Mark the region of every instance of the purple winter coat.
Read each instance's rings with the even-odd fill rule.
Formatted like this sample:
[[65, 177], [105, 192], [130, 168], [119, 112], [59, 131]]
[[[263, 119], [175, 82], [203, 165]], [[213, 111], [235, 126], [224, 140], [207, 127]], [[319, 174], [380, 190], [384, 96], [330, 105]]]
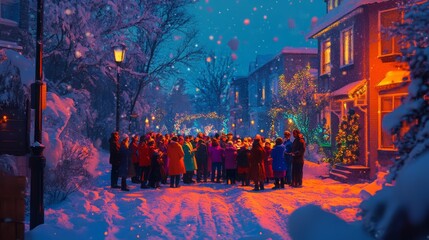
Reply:
[[226, 147], [225, 150], [225, 169], [237, 169], [237, 158], [236, 160], [237, 154], [237, 149], [234, 147]]
[[210, 147], [209, 148], [209, 157], [211, 162], [214, 163], [220, 163], [222, 162], [222, 158], [224, 153], [224, 149], [223, 149], [219, 146], [214, 147], [212, 146]]

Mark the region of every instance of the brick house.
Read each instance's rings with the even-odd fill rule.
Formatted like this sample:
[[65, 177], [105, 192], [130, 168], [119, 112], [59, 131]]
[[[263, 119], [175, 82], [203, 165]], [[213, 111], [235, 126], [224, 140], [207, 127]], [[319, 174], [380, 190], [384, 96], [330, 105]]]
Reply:
[[[232, 81], [231, 94], [233, 100], [230, 111], [230, 116], [235, 116], [236, 111], [244, 113], [238, 118], [234, 119], [230, 119], [231, 126], [236, 126], [240, 135], [251, 136], [258, 134], [266, 136], [270, 136], [271, 120], [268, 113], [272, 105], [273, 98], [278, 92], [279, 77], [283, 76], [287, 79], [291, 79], [295, 73], [309, 65], [313, 72], [317, 72], [318, 60], [317, 53], [317, 49], [307, 48], [294, 48], [286, 47], [279, 53], [273, 57], [264, 57], [264, 60], [257, 59], [255, 63], [251, 64], [250, 72], [247, 77], [237, 78]], [[287, 119], [277, 119], [275, 129], [276, 133], [281, 136], [287, 125]]]
[[369, 170], [369, 177], [373, 178], [377, 171], [378, 165], [385, 168], [390, 165], [390, 161], [395, 155], [396, 150], [393, 145], [392, 136], [382, 129], [381, 123], [384, 116], [396, 108], [407, 93], [408, 72], [405, 64], [397, 61], [400, 54], [397, 38], [391, 36], [383, 30], [402, 20], [402, 13], [398, 5], [398, 1], [390, 0], [325, 0], [327, 5], [327, 13], [310, 32], [308, 37], [318, 40], [320, 67], [318, 82], [318, 90], [329, 98], [330, 104], [321, 114], [320, 119], [325, 119], [331, 130], [331, 150], [335, 150], [335, 138], [341, 118], [352, 108], [360, 115], [360, 124], [361, 129], [359, 133], [360, 141], [359, 147], [360, 153], [358, 164]]

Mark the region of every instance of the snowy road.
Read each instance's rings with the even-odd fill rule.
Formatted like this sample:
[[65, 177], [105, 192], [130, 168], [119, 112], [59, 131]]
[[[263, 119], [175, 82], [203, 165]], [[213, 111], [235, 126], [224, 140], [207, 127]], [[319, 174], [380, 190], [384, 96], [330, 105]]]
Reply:
[[271, 190], [272, 182], [266, 186], [266, 190], [258, 192], [253, 192], [251, 187], [234, 186], [216, 183], [209, 183], [186, 185], [173, 189], [164, 184], [161, 189], [140, 189], [138, 184], [130, 184], [131, 192], [124, 192], [109, 187], [110, 173], [106, 165], [102, 171], [94, 188], [76, 193], [63, 203], [46, 209], [45, 214], [45, 224], [26, 234], [28, 239], [256, 239], [288, 239], [287, 224], [288, 218], [293, 211], [299, 207], [310, 203], [318, 205], [347, 221], [356, 220], [357, 207], [361, 201], [358, 194], [365, 184], [352, 185], [342, 184], [329, 179], [322, 180], [314, 175], [316, 164], [306, 162], [304, 188], [288, 188], [281, 190]]

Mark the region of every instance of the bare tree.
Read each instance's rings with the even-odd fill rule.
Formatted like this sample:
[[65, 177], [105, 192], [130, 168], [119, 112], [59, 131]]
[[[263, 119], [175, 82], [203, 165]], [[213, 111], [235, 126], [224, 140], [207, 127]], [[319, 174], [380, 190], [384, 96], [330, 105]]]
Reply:
[[196, 102], [197, 108], [202, 112], [215, 112], [219, 115], [223, 115], [227, 111], [228, 95], [231, 80], [235, 71], [234, 63], [229, 56], [217, 56], [213, 54], [210, 54], [205, 63], [204, 67], [201, 71], [199, 76], [191, 83], [197, 90]]
[[[152, 29], [140, 29], [137, 35], [141, 50], [146, 57], [145, 61], [141, 63], [137, 71], [143, 73], [143, 77], [138, 78], [137, 88], [135, 94], [131, 100], [129, 113], [134, 113], [137, 101], [140, 99], [142, 90], [151, 83], [157, 82], [161, 79], [166, 79], [171, 78], [171, 75], [177, 75], [181, 74], [177, 70], [179, 66], [189, 66], [192, 61], [196, 60], [201, 56], [202, 52], [201, 48], [196, 43], [197, 31], [192, 26], [193, 24], [192, 17], [186, 8], [194, 1], [188, 0], [177, 0], [173, 1], [164, 1], [160, 4], [150, 5], [153, 14], [158, 17], [158, 21], [156, 25], [156, 32]], [[155, 0], [148, 0], [145, 2], [152, 2]]]

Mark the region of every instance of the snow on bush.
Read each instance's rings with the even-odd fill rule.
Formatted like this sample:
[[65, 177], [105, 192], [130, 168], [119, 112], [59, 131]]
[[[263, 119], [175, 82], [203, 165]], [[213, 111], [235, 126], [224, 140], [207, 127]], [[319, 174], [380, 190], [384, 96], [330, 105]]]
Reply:
[[413, 162], [404, 166], [398, 174], [396, 185], [391, 187], [385, 187], [371, 198], [361, 203], [363, 224], [373, 236], [379, 239], [426, 239], [429, 235], [429, 193], [427, 184], [429, 183], [429, 175], [427, 171], [429, 168], [429, 149]]
[[96, 168], [98, 164], [98, 152], [89, 139], [85, 138], [79, 130], [82, 123], [82, 111], [76, 108], [74, 98], [79, 99], [78, 94], [69, 96], [73, 98], [63, 98], [53, 93], [48, 93], [47, 100], [47, 108], [43, 111], [44, 123], [43, 142], [45, 146], [45, 156], [47, 160], [45, 184], [45, 195], [47, 203], [55, 203], [64, 200], [67, 196], [81, 187], [87, 186], [94, 175], [96, 175]]

